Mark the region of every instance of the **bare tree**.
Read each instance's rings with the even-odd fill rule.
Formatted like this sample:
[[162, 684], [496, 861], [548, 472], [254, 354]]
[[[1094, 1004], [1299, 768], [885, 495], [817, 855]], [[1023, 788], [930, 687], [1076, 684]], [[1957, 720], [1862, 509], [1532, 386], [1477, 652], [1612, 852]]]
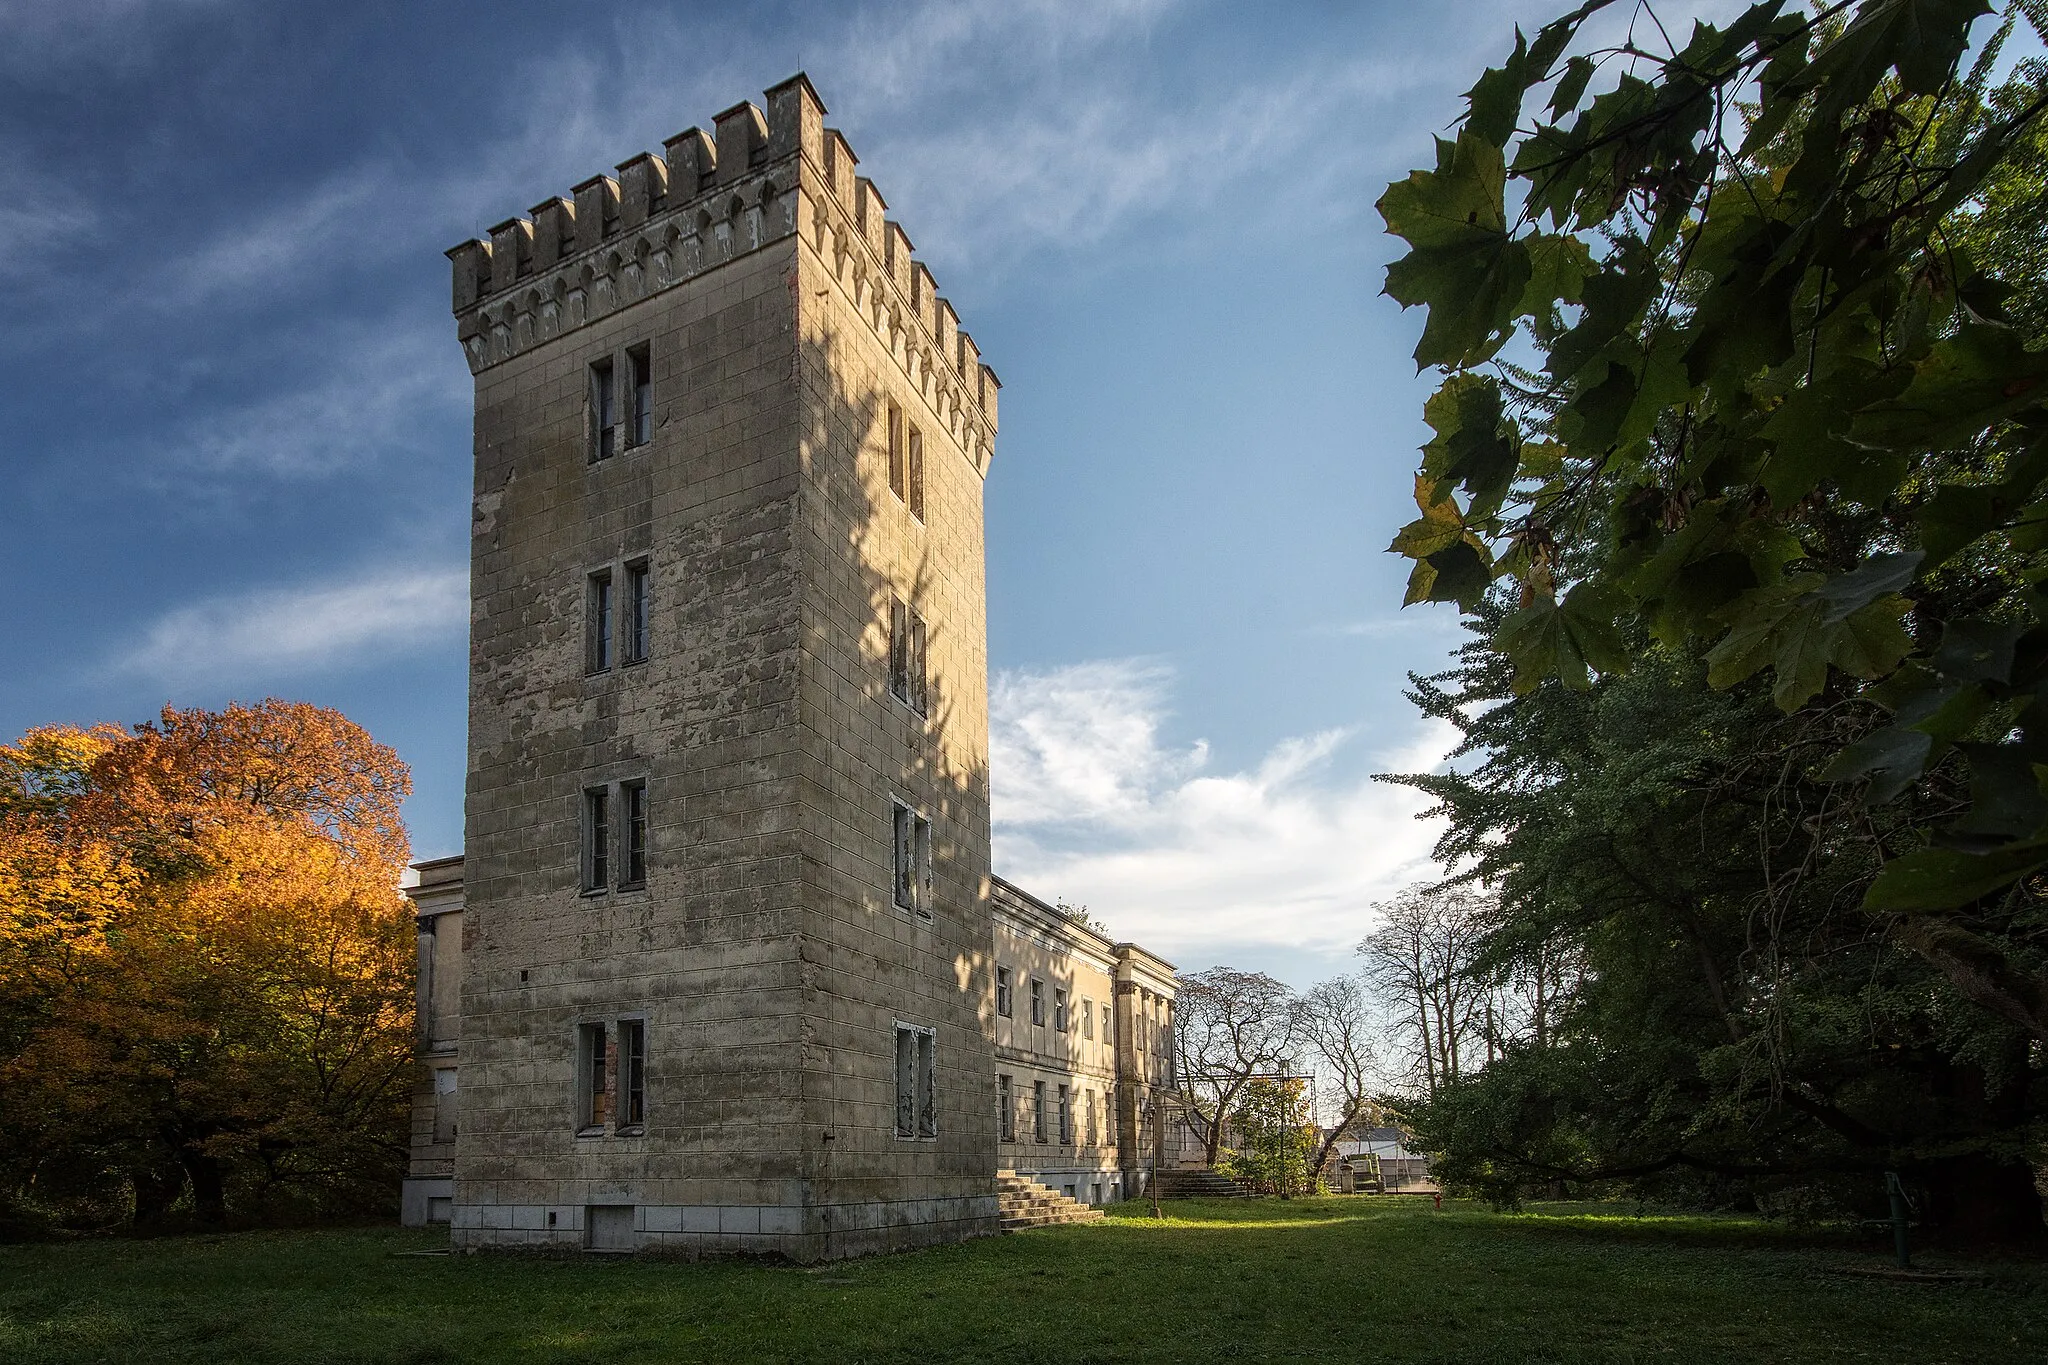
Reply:
[[1378, 1070], [1377, 1031], [1366, 986], [1357, 976], [1332, 978], [1314, 986], [1296, 1001], [1296, 1034], [1312, 1052], [1327, 1083], [1322, 1089], [1335, 1121], [1326, 1127], [1310, 1166], [1310, 1172], [1321, 1171], [1337, 1141], [1358, 1122], [1370, 1122], [1376, 1112], [1367, 1090]]
[[1213, 1167], [1220, 1158], [1225, 1122], [1245, 1084], [1254, 1076], [1282, 1070], [1299, 1021], [1294, 994], [1285, 984], [1266, 974], [1220, 967], [1179, 977], [1175, 1003], [1173, 1041], [1177, 1056], [1177, 1074], [1188, 1121], [1204, 1144], [1206, 1162]]
[[1359, 945], [1368, 979], [1386, 996], [1412, 1048], [1412, 1061], [1424, 1093], [1430, 1096], [1469, 1067], [1471, 1045], [1498, 1046], [1499, 1030], [1488, 1030], [1489, 1017], [1495, 1017], [1500, 984], [1478, 973], [1478, 952], [1491, 919], [1492, 902], [1462, 887], [1412, 887], [1394, 900], [1376, 905], [1385, 923]]

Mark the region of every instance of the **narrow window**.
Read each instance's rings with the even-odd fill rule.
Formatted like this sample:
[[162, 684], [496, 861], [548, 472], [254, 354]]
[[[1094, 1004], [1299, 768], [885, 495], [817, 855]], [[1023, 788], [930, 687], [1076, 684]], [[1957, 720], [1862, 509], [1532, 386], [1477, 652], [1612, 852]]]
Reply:
[[1012, 1079], [1009, 1074], [999, 1074], [997, 1091], [998, 1109], [999, 1140], [1008, 1142], [1015, 1141], [1015, 1133]]
[[434, 1108], [434, 1142], [438, 1144], [454, 1142], [458, 1132], [458, 1069], [452, 1066], [436, 1069], [433, 1073]]
[[893, 825], [894, 867], [894, 902], [898, 907], [926, 918], [931, 916], [931, 824], [908, 805], [898, 803], [894, 806]]
[[887, 434], [890, 489], [899, 501], [905, 498], [907, 481], [904, 442], [904, 421], [901, 409], [892, 402], [887, 405]]
[[900, 1024], [896, 1026], [895, 1039], [896, 1044], [895, 1113], [894, 1131], [897, 1138], [908, 1138], [914, 1136], [915, 1106], [916, 1036], [910, 1027]]
[[1034, 1141], [1045, 1142], [1047, 1133], [1045, 1112], [1046, 1086], [1044, 1081], [1037, 1080], [1033, 1082], [1032, 1118]]
[[593, 428], [592, 461], [606, 460], [617, 452], [617, 397], [613, 362], [607, 359], [592, 364], [590, 368], [590, 403]]
[[937, 1133], [936, 1072], [936, 1035], [932, 1030], [921, 1030], [917, 1035], [917, 1131], [920, 1138], [935, 1138]]
[[1068, 992], [1062, 988], [1055, 988], [1054, 1017], [1054, 1029], [1058, 1032], [1067, 1032], [1069, 1023]]
[[1096, 1106], [1096, 1091], [1091, 1088], [1086, 1091], [1086, 1138], [1088, 1146], [1095, 1146], [1098, 1142], [1097, 1111]]
[[921, 523], [925, 517], [924, 478], [924, 448], [922, 434], [913, 426], [908, 433], [908, 504], [911, 515]]
[[609, 1108], [608, 1043], [606, 1026], [601, 1023], [583, 1024], [579, 1030], [579, 1069], [582, 1081], [578, 1104], [578, 1123], [580, 1130], [601, 1129], [607, 1121]]
[[643, 1128], [645, 1121], [645, 1077], [646, 1045], [645, 1022], [640, 1020], [625, 1020], [618, 1024], [619, 1106], [619, 1123], [621, 1127]]
[[1059, 1142], [1063, 1145], [1072, 1145], [1073, 1139], [1072, 1109], [1070, 1085], [1063, 1083], [1058, 1086], [1058, 1124]]
[[1043, 990], [1043, 982], [1035, 977], [1030, 983], [1031, 1023], [1035, 1026], [1042, 1026], [1045, 1022]]
[[646, 783], [644, 779], [621, 784], [621, 790], [625, 821], [621, 888], [639, 887], [645, 884], [648, 825], [648, 808]]
[[648, 443], [652, 437], [651, 366], [649, 348], [644, 344], [628, 352], [632, 387], [632, 414], [630, 444], [636, 446]]
[[916, 902], [915, 855], [915, 832], [916, 816], [910, 807], [898, 803], [894, 808], [894, 901], [898, 907], [908, 910], [915, 909]]
[[996, 1014], [1004, 1018], [1012, 1017], [1013, 1001], [1013, 972], [1009, 967], [998, 966], [996, 970]]
[[614, 587], [611, 573], [608, 569], [589, 574], [586, 597], [586, 644], [587, 668], [590, 673], [603, 673], [611, 668], [614, 620]]
[[1093, 1040], [1095, 1036], [1093, 1002], [1088, 997], [1081, 1000], [1080, 1013], [1083, 1037], [1089, 1040]]
[[583, 798], [583, 889], [587, 894], [602, 891], [609, 886], [611, 871], [611, 827], [610, 794], [606, 788], [594, 788], [585, 790]]
[[650, 598], [651, 584], [650, 566], [645, 560], [625, 566], [626, 595], [623, 648], [624, 662], [630, 664], [644, 662], [649, 656], [651, 608]]
[[1106, 1046], [1113, 1047], [1113, 1032], [1112, 1009], [1110, 1002], [1104, 1002], [1101, 1007], [1102, 1023], [1102, 1030], [1101, 1037]]
[[908, 679], [910, 662], [910, 611], [903, 599], [892, 597], [889, 667], [889, 687], [892, 695], [907, 702], [910, 696]]
[[922, 617], [911, 611], [909, 618], [905, 699], [919, 715], [927, 714], [928, 690], [927, 649], [927, 626]]

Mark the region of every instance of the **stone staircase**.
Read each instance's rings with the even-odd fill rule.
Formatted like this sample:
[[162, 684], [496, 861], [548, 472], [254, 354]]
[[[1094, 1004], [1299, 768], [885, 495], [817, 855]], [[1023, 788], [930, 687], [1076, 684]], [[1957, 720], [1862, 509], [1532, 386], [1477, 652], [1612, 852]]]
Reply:
[[1000, 1227], [1005, 1233], [1040, 1227], [1102, 1220], [1104, 1216], [1100, 1210], [1019, 1175], [1013, 1170], [997, 1171], [1000, 1218]]
[[1208, 1168], [1161, 1170], [1156, 1177], [1158, 1194], [1163, 1199], [1200, 1198], [1249, 1198], [1249, 1191], [1242, 1185]]

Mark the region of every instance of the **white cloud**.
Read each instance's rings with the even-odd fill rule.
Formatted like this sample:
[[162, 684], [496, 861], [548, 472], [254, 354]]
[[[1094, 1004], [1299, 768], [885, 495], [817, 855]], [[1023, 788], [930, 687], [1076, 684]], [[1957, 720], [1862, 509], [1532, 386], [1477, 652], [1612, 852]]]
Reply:
[[468, 614], [468, 576], [466, 568], [382, 568], [354, 578], [215, 598], [167, 612], [150, 625], [140, 643], [114, 661], [112, 671], [179, 687], [210, 683], [255, 684], [263, 679], [353, 667], [446, 641], [465, 627]]
[[1429, 854], [1439, 827], [1413, 818], [1427, 800], [1410, 789], [1371, 781], [1373, 771], [1427, 771], [1437, 767], [1453, 741], [1448, 726], [1419, 724], [1398, 746], [1347, 764], [1361, 746], [1357, 734], [1339, 729], [1282, 740], [1248, 770], [1212, 773], [1205, 746], [1168, 750], [1159, 739], [1171, 675], [1158, 665], [1134, 661], [1099, 661], [1040, 671], [999, 674], [992, 689], [991, 757], [997, 871], [1040, 895], [1087, 904], [1120, 937], [1135, 939], [1185, 967], [1279, 952], [1341, 958], [1370, 927], [1369, 906], [1407, 884], [1441, 875]]
[[468, 377], [450, 328], [444, 333], [398, 330], [380, 338], [368, 338], [353, 330], [336, 329], [322, 346], [333, 362], [316, 370], [308, 383], [234, 406], [211, 408], [164, 452], [171, 468], [163, 472], [175, 483], [189, 469], [238, 474], [260, 472], [282, 477], [317, 477], [395, 453], [432, 454], [426, 440], [428, 415], [461, 415], [469, 401]]

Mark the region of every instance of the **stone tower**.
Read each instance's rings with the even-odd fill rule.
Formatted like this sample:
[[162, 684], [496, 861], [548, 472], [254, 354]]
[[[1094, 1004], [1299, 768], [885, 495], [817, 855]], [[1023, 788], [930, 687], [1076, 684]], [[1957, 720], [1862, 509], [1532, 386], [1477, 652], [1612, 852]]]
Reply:
[[470, 704], [461, 1029], [463, 1063], [452, 1216], [456, 1244], [779, 1253], [810, 1261], [992, 1232], [996, 1218], [983, 494], [996, 426], [996, 380], [800, 75], [717, 116], [713, 135], [694, 128], [451, 252], [458, 333], [476, 380]]

